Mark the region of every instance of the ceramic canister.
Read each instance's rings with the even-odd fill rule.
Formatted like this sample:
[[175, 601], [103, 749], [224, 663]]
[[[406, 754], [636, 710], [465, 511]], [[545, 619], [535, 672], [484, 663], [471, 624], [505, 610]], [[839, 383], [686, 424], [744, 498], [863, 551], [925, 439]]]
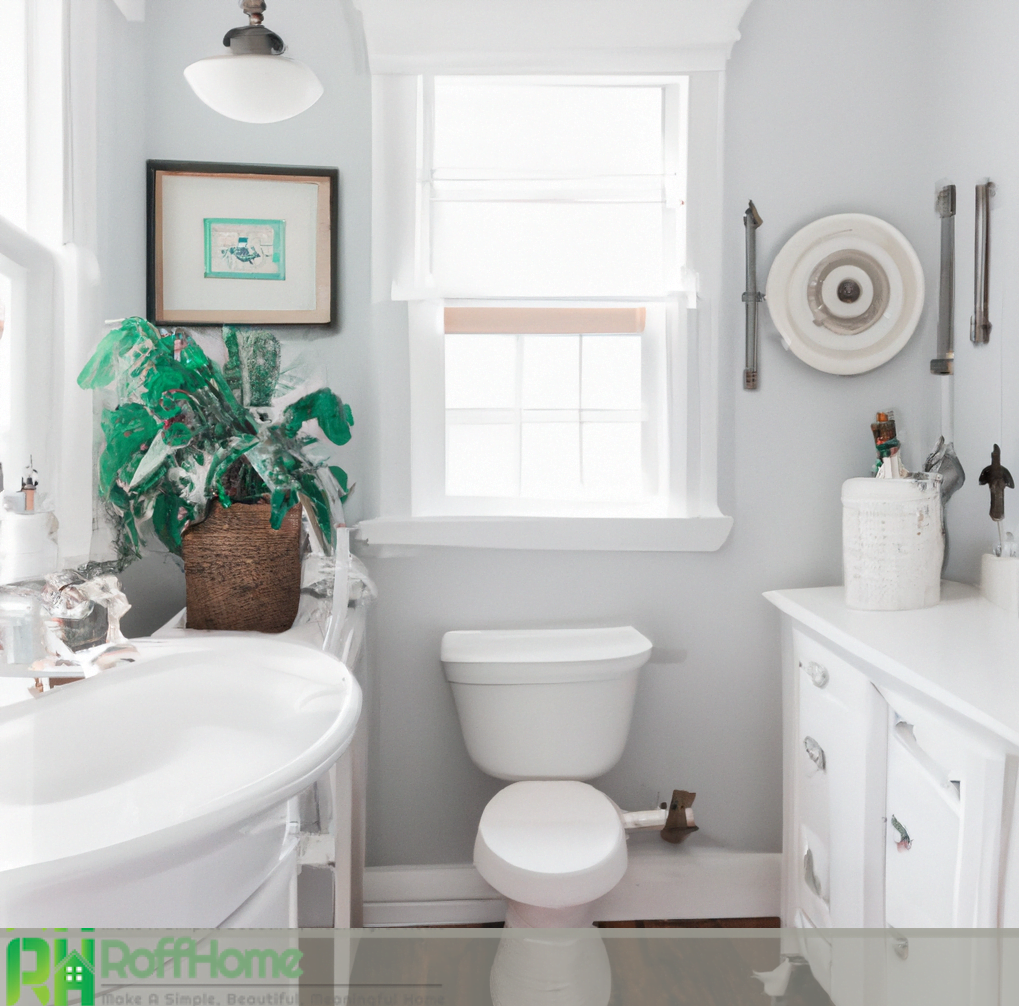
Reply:
[[936, 605], [940, 600], [940, 578], [944, 552], [940, 488], [941, 476], [935, 473], [918, 473], [905, 479], [855, 478], [847, 480], [842, 487], [843, 517], [843, 563], [846, 605], [851, 608], [870, 610], [906, 610]]

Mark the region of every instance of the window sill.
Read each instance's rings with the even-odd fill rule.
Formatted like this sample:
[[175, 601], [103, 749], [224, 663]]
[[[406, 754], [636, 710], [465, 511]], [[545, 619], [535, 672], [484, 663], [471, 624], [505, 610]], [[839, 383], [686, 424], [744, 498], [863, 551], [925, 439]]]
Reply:
[[361, 521], [357, 529], [358, 539], [370, 545], [408, 545], [508, 549], [598, 551], [706, 552], [718, 550], [728, 538], [733, 522], [733, 517], [719, 515], [710, 517], [672, 518], [425, 517], [411, 518], [379, 518]]

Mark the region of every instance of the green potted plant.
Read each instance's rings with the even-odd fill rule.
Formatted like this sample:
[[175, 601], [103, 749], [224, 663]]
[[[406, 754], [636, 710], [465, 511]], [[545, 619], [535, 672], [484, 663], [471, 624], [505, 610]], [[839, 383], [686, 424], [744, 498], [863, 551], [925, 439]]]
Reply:
[[273, 405], [280, 376], [280, 344], [270, 332], [224, 328], [228, 362], [220, 368], [186, 331], [162, 333], [142, 318], [131, 318], [106, 335], [77, 379], [82, 389], [111, 389], [113, 406], [102, 410], [101, 427], [105, 441], [98, 465], [98, 490], [114, 525], [118, 570], [139, 557], [151, 534], [185, 563], [189, 628], [284, 630], [292, 624], [299, 602], [301, 505], [322, 550], [331, 552], [342, 504], [351, 489], [344, 471], [317, 458], [313, 449], [320, 440], [305, 426], [314, 419], [326, 439], [339, 446], [351, 440], [352, 412], [329, 388], [320, 388], [281, 408]]

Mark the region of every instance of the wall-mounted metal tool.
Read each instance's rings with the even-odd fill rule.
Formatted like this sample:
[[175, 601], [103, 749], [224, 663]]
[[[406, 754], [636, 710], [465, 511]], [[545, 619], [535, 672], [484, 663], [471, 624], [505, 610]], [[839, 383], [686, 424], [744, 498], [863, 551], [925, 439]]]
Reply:
[[952, 375], [954, 367], [954, 309], [956, 185], [950, 184], [942, 187], [937, 194], [936, 208], [941, 220], [941, 240], [939, 306], [937, 333], [937, 357], [930, 362], [931, 373], [938, 375]]
[[746, 310], [745, 363], [743, 386], [745, 390], [755, 390], [758, 386], [758, 306], [764, 299], [764, 294], [758, 291], [756, 260], [756, 229], [764, 222], [751, 199], [743, 218], [746, 235], [746, 289], [742, 297]]
[[995, 190], [994, 183], [989, 180], [976, 186], [975, 195], [975, 265], [974, 314], [972, 318], [970, 337], [974, 344], [987, 344], [991, 330], [988, 308], [989, 302], [990, 218], [990, 200]]

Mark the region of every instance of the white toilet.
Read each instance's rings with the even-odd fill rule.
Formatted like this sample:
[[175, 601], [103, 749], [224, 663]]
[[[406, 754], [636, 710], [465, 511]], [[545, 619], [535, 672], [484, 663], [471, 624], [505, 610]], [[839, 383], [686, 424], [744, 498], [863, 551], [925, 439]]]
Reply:
[[455, 631], [444, 634], [440, 655], [452, 690], [470, 757], [487, 774], [513, 782], [487, 803], [479, 823], [473, 859], [482, 877], [508, 899], [507, 927], [587, 927], [593, 923], [592, 903], [614, 888], [627, 866], [626, 841], [621, 812], [609, 798], [581, 780], [599, 777], [611, 768], [622, 755], [630, 725], [639, 670], [647, 662], [653, 645], [631, 626], [594, 629]]

